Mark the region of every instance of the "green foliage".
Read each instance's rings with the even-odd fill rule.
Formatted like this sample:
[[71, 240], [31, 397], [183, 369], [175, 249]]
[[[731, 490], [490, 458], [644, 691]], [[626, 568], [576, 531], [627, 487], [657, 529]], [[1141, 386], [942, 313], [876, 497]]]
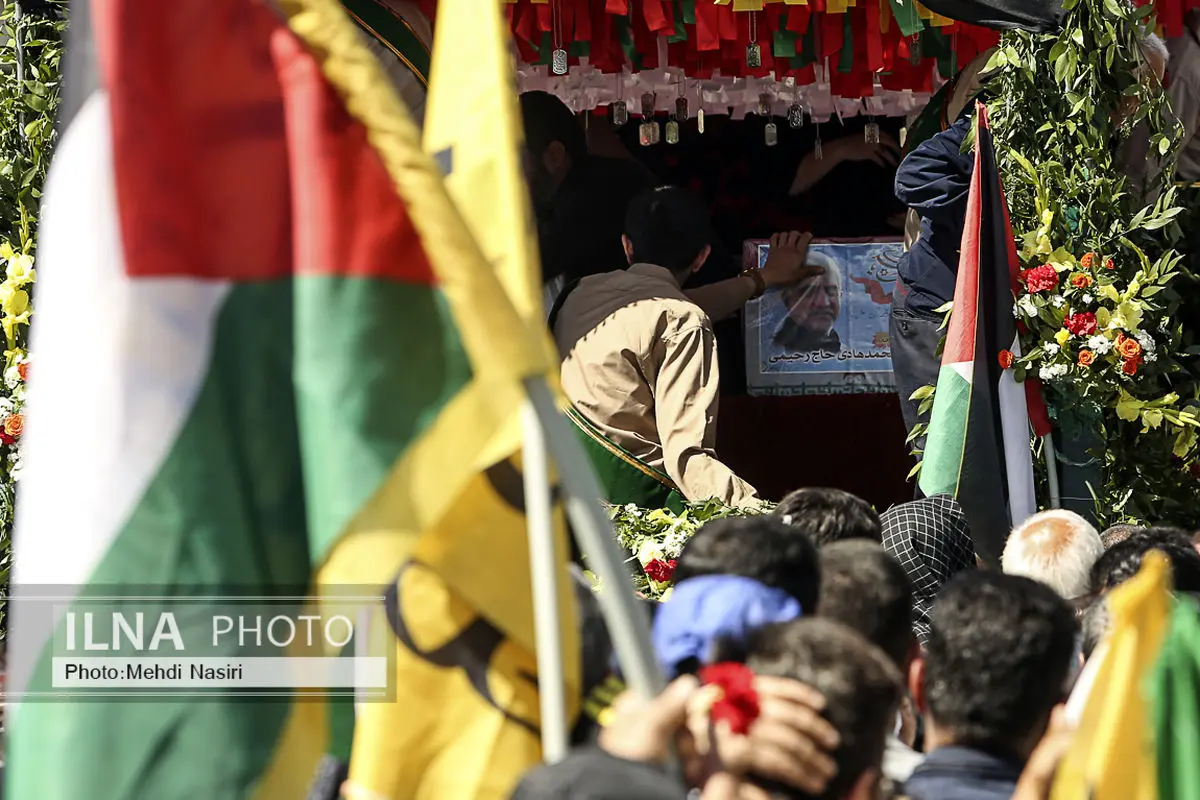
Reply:
[[0, 384], [0, 507], [0, 641], [6, 637], [5, 603], [12, 560], [11, 541], [17, 478], [20, 470], [19, 436], [25, 377], [28, 367], [25, 348], [31, 309], [31, 292], [36, 276], [33, 268], [41, 194], [56, 137], [55, 115], [61, 101], [61, 65], [67, 0], [51, 0], [49, 16], [17, 16], [17, 4], [6, 1], [0, 14], [0, 145], [0, 259], [5, 265], [5, 275], [0, 287], [0, 315], [5, 341], [3, 380]]
[[[1021, 342], [1024, 355], [1014, 366], [1018, 381], [1026, 375], [1040, 377], [1056, 425], [1098, 443], [1092, 453], [1102, 470], [1103, 484], [1093, 487], [1102, 523], [1131, 519], [1200, 526], [1199, 485], [1189, 470], [1197, 458], [1197, 428], [1200, 424], [1200, 390], [1181, 362], [1185, 336], [1179, 322], [1181, 258], [1168, 244], [1179, 235], [1176, 217], [1181, 211], [1170, 183], [1178, 131], [1161, 88], [1137, 43], [1151, 21], [1152, 3], [1137, 9], [1111, 0], [1070, 0], [1065, 30], [1058, 34], [1005, 33], [988, 69], [995, 72], [987, 87], [989, 116], [1024, 272], [1016, 310], [1026, 329]], [[1151, 172], [1146, 181], [1129, 178], [1130, 165]]]
[[687, 504], [682, 513], [677, 515], [667, 509], [643, 509], [633, 505], [611, 506], [609, 512], [619, 543], [632, 556], [627, 560], [638, 562], [639, 568], [634, 580], [635, 588], [647, 598], [664, 600], [671, 587], [668, 581], [660, 583], [649, 579], [641, 570], [653, 560], [669, 561], [677, 558], [688, 540], [707, 522], [728, 517], [744, 517], [769, 512], [772, 506], [765, 503], [758, 509], [734, 508], [715, 499], [702, 503]]

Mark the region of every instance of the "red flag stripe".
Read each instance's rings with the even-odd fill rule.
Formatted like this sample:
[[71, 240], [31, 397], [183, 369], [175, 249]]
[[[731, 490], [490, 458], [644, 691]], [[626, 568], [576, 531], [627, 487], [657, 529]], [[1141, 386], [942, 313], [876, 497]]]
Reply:
[[[272, 279], [300, 273], [350, 275], [432, 284], [434, 279], [407, 214], [361, 125], [350, 117], [312, 58], [280, 19], [264, 3], [241, 0], [174, 0], [174, 14], [150, 14], [135, 0], [91, 0], [103, 83], [110, 102], [116, 189], [127, 275], [138, 277], [171, 276], [237, 281]], [[322, 219], [319, 231], [296, 226], [294, 219]], [[349, 239], [350, 219], [370, 234]]]

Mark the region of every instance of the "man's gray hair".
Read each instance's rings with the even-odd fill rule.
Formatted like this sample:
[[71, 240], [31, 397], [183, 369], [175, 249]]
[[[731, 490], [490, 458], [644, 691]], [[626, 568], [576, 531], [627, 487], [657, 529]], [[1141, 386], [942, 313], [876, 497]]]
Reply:
[[1164, 68], [1169, 64], [1170, 56], [1169, 51], [1163, 39], [1155, 33], [1151, 32], [1140, 39], [1139, 44], [1143, 56], [1148, 60], [1155, 58], [1161, 60]]
[[825, 274], [833, 277], [840, 290], [843, 284], [840, 266], [834, 258], [828, 254], [810, 249], [805, 256], [805, 265], [821, 267], [825, 269]]

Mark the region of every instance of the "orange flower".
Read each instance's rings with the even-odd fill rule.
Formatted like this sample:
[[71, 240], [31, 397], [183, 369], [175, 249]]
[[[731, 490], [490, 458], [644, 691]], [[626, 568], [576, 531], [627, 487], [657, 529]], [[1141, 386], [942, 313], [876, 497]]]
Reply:
[[[1136, 359], [1140, 357], [1142, 350], [1140, 343], [1135, 339], [1128, 337], [1123, 334], [1119, 334], [1115, 346], [1116, 351], [1123, 359], [1128, 360]], [[1132, 372], [1127, 374], [1133, 374]]]
[[1081, 266], [1086, 269], [1090, 269], [1094, 265], [1096, 257], [1095, 253], [1089, 252], [1082, 257], [1080, 261]]
[[1012, 367], [1016, 356], [1010, 351], [1006, 349], [1000, 352], [998, 356], [998, 360], [1001, 367], [1006, 370]]
[[23, 430], [23, 415], [19, 413], [9, 414], [4, 420], [3, 425], [4, 433], [11, 437], [16, 438], [22, 434]]
[[27, 381], [28, 379], [29, 362], [27, 361], [19, 364], [17, 366], [18, 375], [22, 381]]
[[1133, 376], [1137, 373], [1141, 360], [1140, 358], [1132, 358], [1125, 361], [1122, 366], [1122, 372], [1127, 375]]
[[1083, 273], [1075, 273], [1070, 280], [1070, 284], [1075, 288], [1084, 289], [1090, 286], [1093, 282], [1092, 278], [1088, 275]]
[[1115, 263], [1113, 259], [1109, 258], [1104, 263], [1104, 267], [1109, 270], [1115, 269]]
[[1079, 352], [1078, 361], [1079, 366], [1084, 367], [1088, 367], [1095, 361], [1095, 355], [1093, 351], [1084, 349]]

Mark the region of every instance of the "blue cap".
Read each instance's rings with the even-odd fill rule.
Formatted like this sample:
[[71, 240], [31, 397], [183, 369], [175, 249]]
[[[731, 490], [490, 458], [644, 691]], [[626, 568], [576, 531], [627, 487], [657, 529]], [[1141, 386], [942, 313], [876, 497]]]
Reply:
[[656, 657], [660, 667], [669, 680], [678, 676], [678, 664], [692, 657], [704, 663], [711, 656], [715, 643], [722, 638], [742, 638], [752, 629], [769, 624], [790, 621], [801, 616], [802, 610], [799, 602], [790, 594], [744, 577], [725, 575], [708, 575], [685, 580], [675, 586], [668, 600], [659, 606], [653, 623], [652, 638]]

